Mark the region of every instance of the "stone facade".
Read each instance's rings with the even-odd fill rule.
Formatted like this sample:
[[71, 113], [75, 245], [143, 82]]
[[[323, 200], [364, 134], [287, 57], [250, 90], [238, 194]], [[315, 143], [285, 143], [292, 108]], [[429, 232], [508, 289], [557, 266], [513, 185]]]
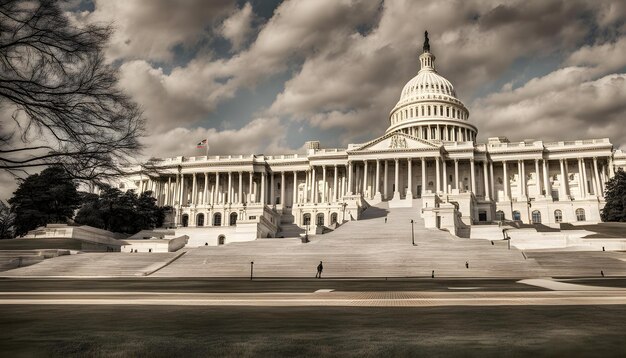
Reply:
[[[119, 184], [120, 188], [152, 191], [160, 204], [175, 207], [175, 225], [179, 227], [229, 228], [231, 242], [280, 235], [281, 227], [294, 224], [312, 234], [347, 220], [357, 220], [363, 208], [381, 201], [389, 201], [390, 207], [419, 207], [428, 227], [447, 228], [459, 234], [472, 225], [503, 220], [518, 220], [525, 223], [555, 224], [560, 222], [599, 221], [605, 183], [620, 168], [626, 167], [626, 154], [615, 150], [608, 138], [552, 142], [537, 140], [511, 142], [505, 137], [489, 138], [486, 143], [476, 143], [477, 128], [469, 121], [469, 111], [457, 97], [453, 85], [435, 71], [435, 57], [426, 46], [420, 57], [421, 70], [403, 88], [400, 99], [389, 115], [389, 127], [384, 135], [369, 142], [336, 149], [323, 149], [317, 141], [307, 142], [307, 153], [271, 156], [257, 155], [180, 157], [164, 159], [155, 164], [162, 169], [158, 175], [135, 174]], [[215, 231], [212, 243], [219, 244], [219, 231]]]

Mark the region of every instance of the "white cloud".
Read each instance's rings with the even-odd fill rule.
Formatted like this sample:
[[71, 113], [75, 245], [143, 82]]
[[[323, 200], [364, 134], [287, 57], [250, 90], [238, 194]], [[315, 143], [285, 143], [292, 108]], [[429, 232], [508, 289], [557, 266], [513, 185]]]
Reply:
[[169, 157], [177, 155], [196, 156], [205, 155], [205, 149], [196, 149], [196, 144], [203, 139], [207, 138], [210, 146], [209, 155], [246, 154], [280, 154], [294, 152], [285, 145], [286, 131], [278, 118], [257, 118], [240, 129], [218, 130], [214, 128], [204, 128], [200, 127], [189, 129], [180, 127], [151, 136], [146, 140], [150, 146], [150, 155], [157, 157]]
[[166, 0], [138, 0], [134, 1], [120, 0], [95, 0], [95, 11], [74, 14], [75, 21], [112, 24], [116, 30], [111, 39], [107, 51], [108, 58], [112, 60], [119, 59], [147, 59], [165, 61], [171, 60], [173, 56], [172, 48], [177, 45], [193, 46], [201, 39], [209, 35], [207, 30], [229, 13], [234, 6], [234, 0], [213, 0], [209, 1], [193, 0], [178, 2]]
[[231, 42], [234, 51], [241, 49], [252, 33], [253, 29], [253, 22], [255, 18], [252, 7], [250, 3], [246, 3], [241, 9], [238, 9], [225, 20], [220, 29], [223, 36]]

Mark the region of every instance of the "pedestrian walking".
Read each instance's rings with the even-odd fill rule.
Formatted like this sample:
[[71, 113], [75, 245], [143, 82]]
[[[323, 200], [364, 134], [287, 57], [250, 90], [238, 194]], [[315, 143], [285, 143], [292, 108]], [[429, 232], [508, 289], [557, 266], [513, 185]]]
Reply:
[[321, 260], [319, 264], [317, 267], [317, 269], [316, 278], [321, 279], [323, 268], [323, 264]]
[[432, 269], [431, 278], [434, 278], [435, 276], [435, 271], [433, 270]]
[[469, 264], [467, 260], [465, 264], [466, 269], [470, 268], [469, 267]]
[[386, 215], [384, 222], [387, 223], [387, 217]]
[[602, 277], [605, 277], [603, 270], [600, 271], [602, 272], [600, 272]]

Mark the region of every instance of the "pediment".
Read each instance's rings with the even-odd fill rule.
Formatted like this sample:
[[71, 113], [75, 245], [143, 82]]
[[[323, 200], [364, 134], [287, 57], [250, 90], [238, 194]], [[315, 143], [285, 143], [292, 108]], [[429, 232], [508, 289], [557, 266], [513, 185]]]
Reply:
[[429, 141], [421, 139], [402, 133], [395, 132], [393, 133], [389, 133], [362, 145], [350, 151], [352, 152], [379, 151], [410, 150], [430, 150], [439, 148], [440, 146]]

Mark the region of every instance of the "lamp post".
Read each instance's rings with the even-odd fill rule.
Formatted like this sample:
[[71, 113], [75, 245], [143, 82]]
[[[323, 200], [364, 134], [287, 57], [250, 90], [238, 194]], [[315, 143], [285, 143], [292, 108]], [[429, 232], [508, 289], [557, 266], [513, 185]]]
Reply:
[[250, 280], [254, 279], [253, 278], [253, 267], [254, 263], [252, 260], [250, 263]]
[[412, 245], [415, 246], [416, 246], [414, 238], [414, 221], [412, 218], [410, 222], [411, 223], [412, 237]]

